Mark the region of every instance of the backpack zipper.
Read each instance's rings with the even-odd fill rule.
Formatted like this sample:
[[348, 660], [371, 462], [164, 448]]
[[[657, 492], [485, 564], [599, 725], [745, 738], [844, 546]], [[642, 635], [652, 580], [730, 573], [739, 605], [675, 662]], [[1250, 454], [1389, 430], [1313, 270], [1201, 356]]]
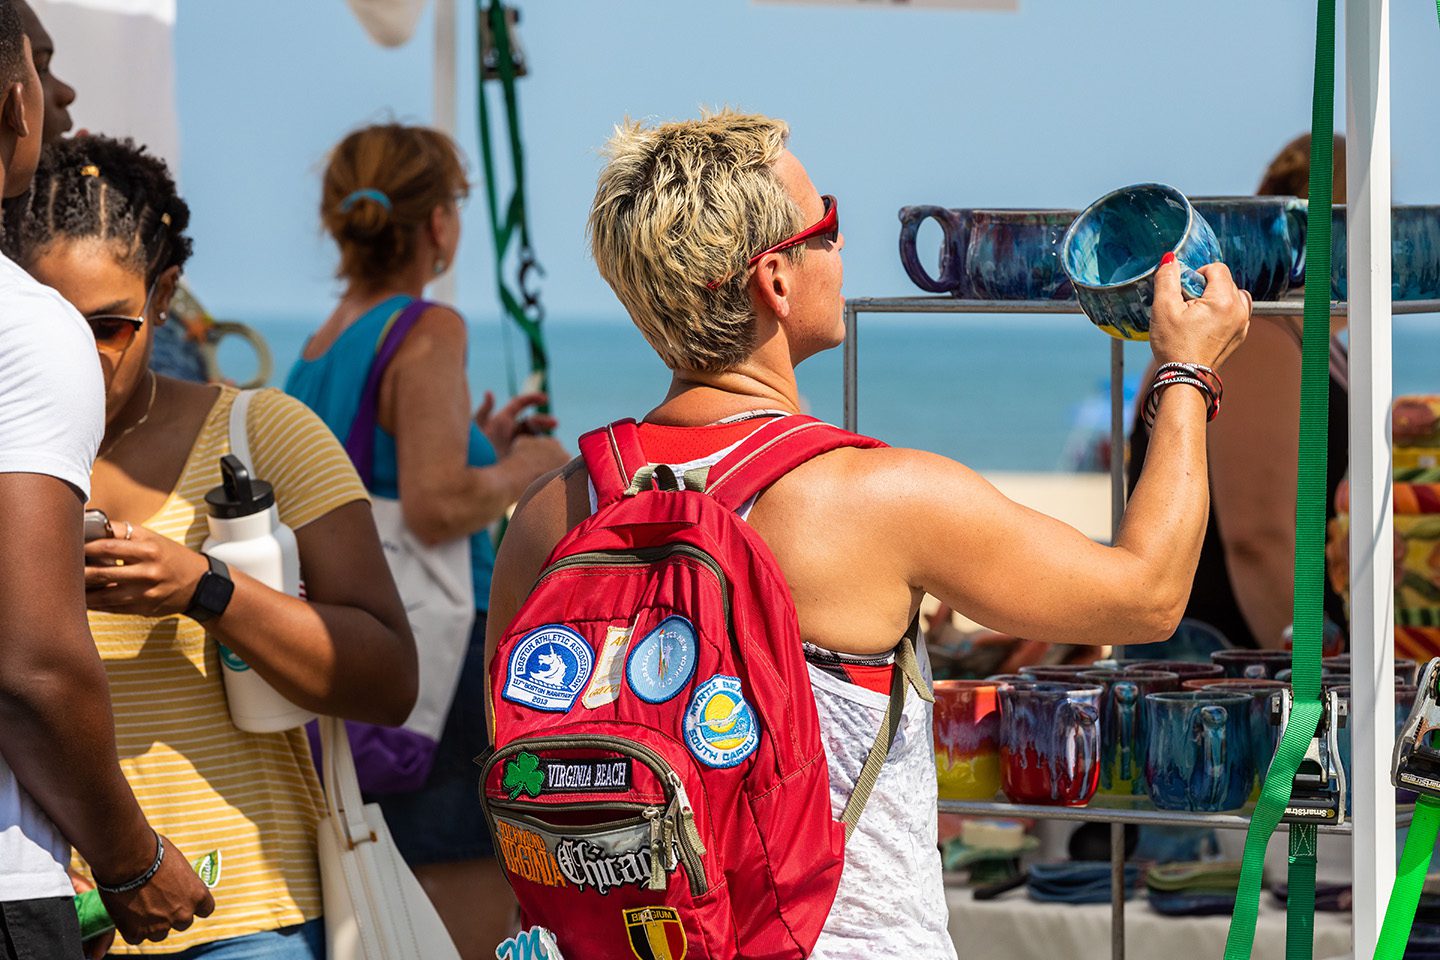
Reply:
[[564, 557], [542, 570], [537, 580], [537, 584], [553, 573], [567, 569], [584, 567], [633, 566], [646, 566], [673, 556], [684, 556], [699, 562], [714, 574], [720, 585], [727, 631], [733, 641], [734, 636], [729, 583], [719, 563], [705, 551], [687, 543], [673, 543], [662, 546], [616, 550], [587, 551]]
[[[643, 822], [649, 822], [652, 872], [648, 889], [664, 891], [669, 879], [663, 871], [656, 877], [656, 863], [670, 864], [670, 841], [674, 841], [686, 870], [692, 896], [702, 896], [708, 887], [702, 858], [707, 852], [696, 826], [693, 809], [682, 779], [661, 754], [641, 744], [609, 736], [574, 737], [529, 738], [511, 743], [492, 755], [483, 774], [486, 779], [496, 763], [515, 753], [529, 750], [593, 748], [617, 752], [639, 760], [651, 769], [664, 784], [668, 795], [666, 808], [640, 805]], [[591, 810], [601, 806], [631, 808], [631, 804], [619, 803], [604, 804], [586, 803], [527, 805], [492, 801], [486, 805], [512, 811], [524, 810], [530, 816], [545, 810]]]

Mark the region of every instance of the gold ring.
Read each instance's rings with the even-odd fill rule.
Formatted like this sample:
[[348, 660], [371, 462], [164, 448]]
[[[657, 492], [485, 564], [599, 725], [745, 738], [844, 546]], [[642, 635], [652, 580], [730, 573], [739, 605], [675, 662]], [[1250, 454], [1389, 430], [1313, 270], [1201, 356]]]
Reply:
[[126, 521], [126, 534], [124, 539], [128, 541], [132, 539], [133, 531], [133, 526], [130, 521]]

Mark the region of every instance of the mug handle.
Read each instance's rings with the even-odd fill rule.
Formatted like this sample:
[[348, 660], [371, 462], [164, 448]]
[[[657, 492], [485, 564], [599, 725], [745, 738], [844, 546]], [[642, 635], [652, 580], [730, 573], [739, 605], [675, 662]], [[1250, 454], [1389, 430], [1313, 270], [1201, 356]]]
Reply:
[[1206, 286], [1206, 280], [1200, 273], [1186, 265], [1183, 261], [1179, 261], [1181, 270], [1181, 279], [1182, 295], [1185, 300], [1194, 300], [1202, 297]]
[[1139, 765], [1135, 753], [1134, 746], [1138, 741], [1136, 731], [1139, 696], [1138, 687], [1132, 682], [1120, 681], [1113, 684], [1112, 693], [1118, 734], [1116, 740], [1117, 745], [1116, 774], [1120, 780], [1133, 782], [1137, 778]]
[[1098, 711], [1094, 705], [1078, 700], [1068, 699], [1061, 704], [1057, 712], [1059, 721], [1063, 729], [1073, 732], [1076, 742], [1073, 764], [1070, 771], [1072, 784], [1088, 784], [1095, 774], [1100, 755]]
[[1205, 809], [1218, 809], [1223, 801], [1228, 779], [1226, 773], [1228, 745], [1226, 728], [1228, 717], [1227, 709], [1213, 704], [1199, 708], [1201, 735], [1200, 789], [1194, 792], [1206, 805]]
[[1305, 281], [1305, 266], [1306, 240], [1308, 233], [1308, 206], [1297, 200], [1287, 206], [1285, 212], [1288, 232], [1292, 248], [1292, 268], [1289, 282], [1291, 287], [1303, 286]]
[[[903, 207], [899, 213], [901, 228], [899, 239], [899, 254], [906, 273], [917, 286], [931, 293], [957, 293], [962, 284], [963, 255], [957, 257], [956, 252], [964, 249], [958, 235], [964, 226], [959, 217], [947, 208], [929, 205]], [[916, 247], [918, 229], [925, 220], [934, 218], [943, 231], [939, 262], [940, 278], [932, 278], [920, 260]]]

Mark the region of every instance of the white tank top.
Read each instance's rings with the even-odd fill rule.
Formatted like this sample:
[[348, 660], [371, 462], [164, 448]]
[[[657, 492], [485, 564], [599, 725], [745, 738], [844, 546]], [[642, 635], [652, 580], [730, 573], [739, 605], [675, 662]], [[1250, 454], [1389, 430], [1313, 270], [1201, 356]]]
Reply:
[[[901, 723], [886, 762], [846, 848], [845, 863], [835, 901], [811, 957], [815, 960], [872, 960], [876, 957], [911, 957], [926, 960], [955, 960], [956, 951], [948, 930], [948, 914], [938, 849], [937, 784], [934, 754], [932, 706], [909, 688]], [[883, 720], [889, 697], [831, 675], [811, 662], [808, 666], [828, 763], [832, 815], [839, 820]], [[677, 477], [692, 469], [714, 466], [739, 442], [702, 459], [670, 466]], [[916, 656], [927, 682], [932, 678], [922, 636]], [[742, 506], [739, 516], [747, 521], [754, 499]], [[593, 483], [590, 487], [591, 513], [597, 508]]]

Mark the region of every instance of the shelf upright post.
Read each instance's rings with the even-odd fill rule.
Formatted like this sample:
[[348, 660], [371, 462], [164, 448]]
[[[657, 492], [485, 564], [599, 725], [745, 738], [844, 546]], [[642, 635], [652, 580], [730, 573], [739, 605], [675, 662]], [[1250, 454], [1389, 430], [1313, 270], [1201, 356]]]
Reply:
[[1352, 700], [1349, 719], [1353, 748], [1353, 948], [1356, 959], [1372, 957], [1395, 872], [1395, 792], [1389, 781], [1389, 763], [1394, 741], [1393, 658], [1393, 578], [1390, 415], [1392, 391], [1391, 212], [1389, 0], [1347, 0], [1345, 29], [1346, 127], [1348, 145], [1347, 216], [1350, 353], [1349, 435]]
[[[1110, 448], [1111, 504], [1111, 544], [1116, 544], [1125, 506], [1126, 493], [1125, 472], [1124, 373], [1124, 343], [1118, 339], [1112, 339], [1110, 346], [1110, 395], [1111, 415]], [[1125, 960], [1125, 939], [1124, 924], [1126, 887], [1125, 880], [1125, 824], [1113, 821], [1110, 826], [1111, 887], [1112, 909], [1112, 960]]]
[[[433, 123], [436, 128], [455, 139], [457, 132], [458, 57], [457, 44], [457, 0], [435, 0], [434, 8], [433, 65]], [[456, 271], [451, 269], [430, 284], [430, 294], [434, 299], [446, 303], [455, 303], [457, 294]]]
[[843, 403], [844, 429], [851, 432], [858, 432], [857, 392], [858, 388], [858, 307], [852, 300], [847, 300], [844, 308], [845, 338], [843, 350], [843, 380], [844, 384]]

